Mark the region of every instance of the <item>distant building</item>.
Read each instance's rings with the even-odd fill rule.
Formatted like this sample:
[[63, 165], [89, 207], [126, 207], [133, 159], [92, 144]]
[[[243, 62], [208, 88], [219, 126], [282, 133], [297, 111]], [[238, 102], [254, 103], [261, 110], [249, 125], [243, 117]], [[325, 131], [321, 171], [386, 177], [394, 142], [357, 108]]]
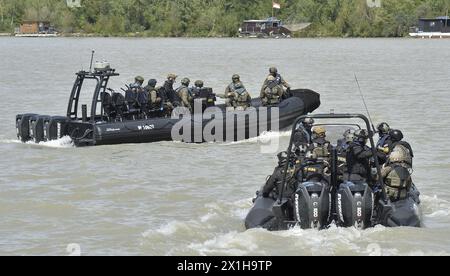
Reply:
[[367, 6], [370, 8], [380, 8], [382, 5], [382, 0], [366, 0], [367, 2]]
[[35, 34], [48, 32], [50, 29], [50, 22], [46, 21], [23, 21], [19, 28], [19, 33], [24, 34]]
[[77, 8], [81, 7], [81, 0], [66, 0], [67, 6], [70, 8]]
[[39, 21], [29, 20], [27, 21], [23, 21], [21, 25], [17, 28], [15, 30], [16, 36], [56, 36], [57, 34], [56, 30], [51, 26], [50, 22], [46, 21]]
[[290, 37], [292, 32], [290, 30], [283, 26], [282, 21], [272, 17], [264, 20], [248, 20], [244, 21], [239, 29], [240, 36], [245, 37]]
[[442, 17], [432, 18], [433, 19], [427, 18], [421, 18], [418, 22], [418, 26], [411, 29], [410, 36], [414, 37], [427, 38], [439, 38], [450, 37], [450, 17], [446, 16], [440, 16]]

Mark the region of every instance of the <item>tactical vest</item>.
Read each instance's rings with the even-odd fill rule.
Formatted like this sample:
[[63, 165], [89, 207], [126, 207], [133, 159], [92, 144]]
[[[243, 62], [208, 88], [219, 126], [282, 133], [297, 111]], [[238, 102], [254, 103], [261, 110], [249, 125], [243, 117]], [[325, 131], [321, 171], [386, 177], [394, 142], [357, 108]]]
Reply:
[[410, 189], [412, 185], [412, 180], [411, 175], [408, 169], [404, 166], [398, 164], [394, 164], [390, 166], [390, 171], [387, 175], [385, 179], [386, 189], [386, 193], [389, 198], [394, 201], [401, 200], [407, 198]]
[[268, 85], [265, 90], [266, 95], [269, 104], [278, 104], [280, 101], [280, 97], [277, 92], [276, 85], [274, 88], [270, 88]]
[[319, 158], [326, 158], [330, 156], [329, 148], [330, 144], [328, 143], [322, 144], [324, 145], [320, 145], [317, 143], [313, 143], [313, 148], [312, 153], [316, 155]]
[[344, 143], [338, 148], [337, 157], [337, 164], [338, 174], [343, 175], [347, 169], [347, 154], [348, 144]]

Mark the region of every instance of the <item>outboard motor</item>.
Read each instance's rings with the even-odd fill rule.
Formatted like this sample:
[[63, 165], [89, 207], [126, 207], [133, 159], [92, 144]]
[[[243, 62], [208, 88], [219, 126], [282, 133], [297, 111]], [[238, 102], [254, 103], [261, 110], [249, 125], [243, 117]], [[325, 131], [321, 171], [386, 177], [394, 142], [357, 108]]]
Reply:
[[22, 115], [17, 115], [16, 120], [16, 128], [18, 127], [18, 137], [22, 142], [26, 142], [30, 140], [31, 140], [30, 131], [30, 118], [37, 116], [36, 114], [26, 114]]
[[17, 115], [16, 116], [16, 131], [17, 137], [20, 141], [21, 137], [21, 129], [20, 127], [23, 115], [21, 114]]
[[337, 206], [338, 221], [338, 225], [344, 227], [355, 227], [360, 229], [370, 228], [373, 214], [374, 200], [374, 195], [372, 189], [365, 183], [355, 184], [351, 182], [347, 182], [341, 185], [337, 193], [337, 198], [336, 202]]
[[45, 125], [45, 131], [44, 140], [46, 141], [53, 140], [57, 140], [67, 135], [68, 135], [67, 131], [69, 120], [67, 117], [55, 116], [50, 118], [49, 122]]
[[50, 121], [51, 117], [46, 115], [41, 115], [43, 116], [37, 116], [36, 121], [33, 121], [32, 125], [32, 129], [33, 137], [35, 143], [39, 143], [45, 141], [46, 141], [45, 137], [46, 132], [45, 125]]
[[29, 130], [29, 135], [31, 141], [36, 142], [35, 135], [35, 130], [38, 119], [40, 115], [34, 115], [29, 117], [29, 124], [28, 122]]
[[295, 195], [295, 202], [294, 213], [295, 219], [299, 224], [302, 229], [322, 229], [328, 225], [330, 221], [331, 209], [331, 196], [329, 187], [326, 183], [316, 182], [307, 182], [300, 184]]

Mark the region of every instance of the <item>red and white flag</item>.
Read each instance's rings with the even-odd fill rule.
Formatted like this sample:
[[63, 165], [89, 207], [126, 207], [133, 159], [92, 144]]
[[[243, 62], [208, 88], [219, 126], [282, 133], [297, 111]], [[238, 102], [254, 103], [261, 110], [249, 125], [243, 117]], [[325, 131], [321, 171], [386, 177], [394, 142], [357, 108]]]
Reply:
[[273, 2], [273, 9], [281, 9], [281, 5], [279, 3]]

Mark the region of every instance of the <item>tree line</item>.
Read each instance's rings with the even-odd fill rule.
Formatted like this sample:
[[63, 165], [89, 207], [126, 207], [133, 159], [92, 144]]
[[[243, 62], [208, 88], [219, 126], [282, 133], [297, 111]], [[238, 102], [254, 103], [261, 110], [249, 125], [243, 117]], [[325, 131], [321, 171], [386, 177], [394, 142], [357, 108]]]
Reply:
[[[199, 37], [229, 37], [236, 36], [241, 22], [246, 19], [263, 19], [272, 15], [272, 0], [106, 0], [81, 0], [82, 8], [69, 8], [64, 0], [0, 0], [0, 32], [11, 32], [24, 20], [48, 20], [62, 33], [80, 33], [107, 36], [124, 36]], [[450, 6], [450, 0], [382, 0], [381, 8], [369, 8], [364, 0], [278, 0], [282, 8], [276, 11], [275, 15], [286, 23], [311, 22], [311, 26], [295, 35], [311, 37], [333, 36], [338, 37], [397, 37], [406, 35], [411, 27], [416, 24], [418, 18], [442, 16], [446, 15]]]

